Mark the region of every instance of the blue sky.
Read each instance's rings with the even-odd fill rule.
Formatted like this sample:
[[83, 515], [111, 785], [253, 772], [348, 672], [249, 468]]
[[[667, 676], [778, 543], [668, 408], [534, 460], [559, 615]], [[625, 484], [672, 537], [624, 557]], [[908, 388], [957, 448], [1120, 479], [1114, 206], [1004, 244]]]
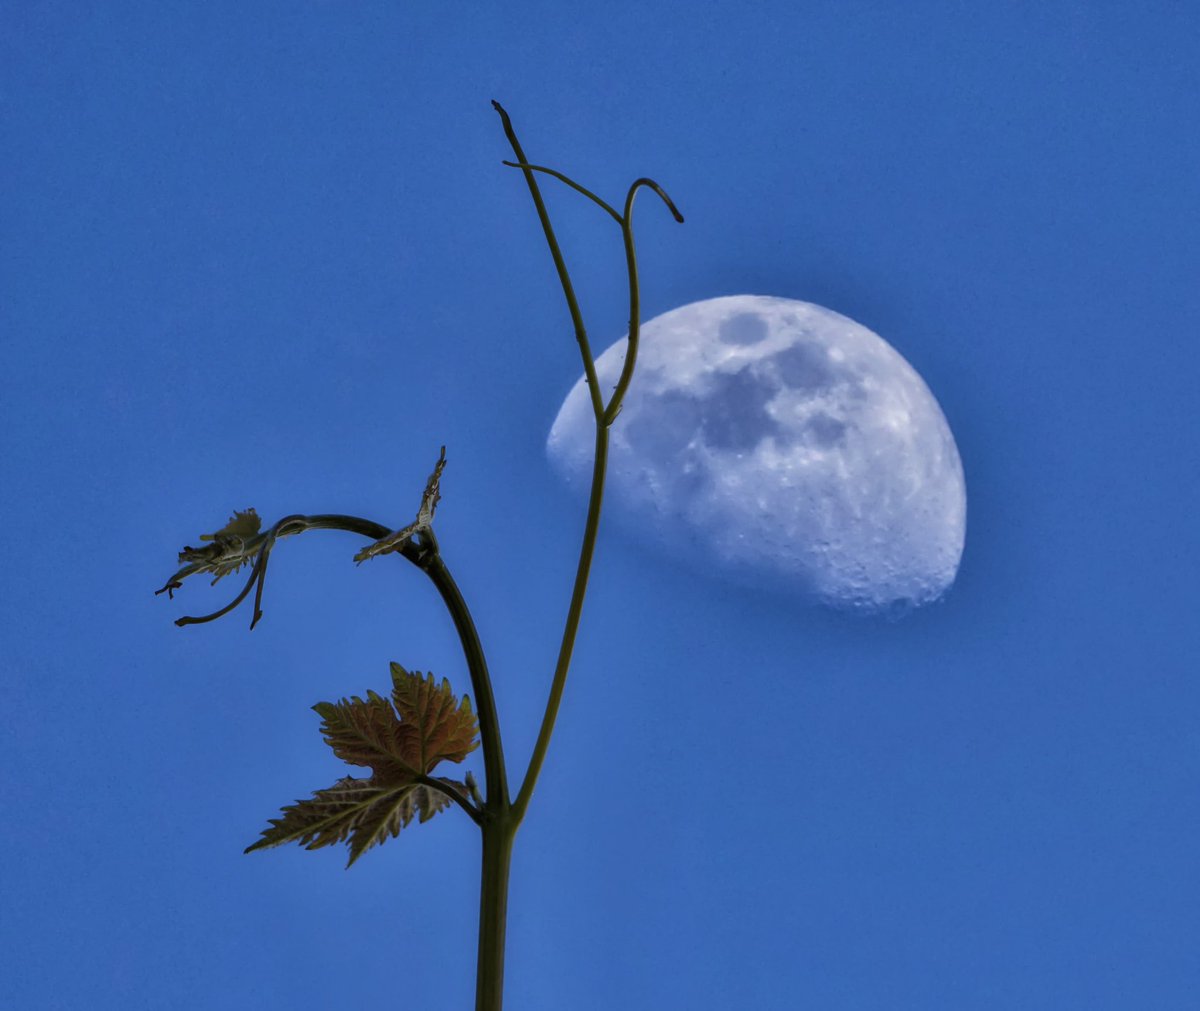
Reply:
[[[0, 403], [4, 432], [0, 543], [6, 569], [0, 680], [4, 709], [0, 1005], [21, 1009], [354, 1007], [376, 999], [433, 1011], [471, 1006], [478, 842], [473, 825], [452, 811], [344, 868], [342, 850], [241, 852], [278, 808], [341, 774], [318, 735], [313, 702], [387, 687], [389, 659], [468, 685], [450, 625], [415, 572], [384, 560], [355, 568], [350, 535], [312, 533], [280, 545], [260, 626], [248, 633], [248, 614], [181, 631], [171, 621], [225, 600], [195, 584], [173, 602], [154, 597], [181, 546], [251, 504], [265, 516], [342, 510], [397, 525], [410, 519], [440, 444], [448, 445], [438, 536], [485, 636], [512, 771], [523, 771], [548, 683], [583, 518], [545, 464], [544, 437], [580, 366], [547, 253], [489, 99], [506, 104], [529, 152], [615, 200], [639, 174], [658, 178], [688, 218], [681, 228], [647, 200], [638, 224], [645, 316], [718, 294], [757, 293], [812, 300], [858, 320], [893, 343], [932, 387], [958, 439], [969, 492], [967, 549], [948, 599], [898, 622], [864, 621], [698, 578], [603, 534], [568, 698], [513, 864], [507, 994], [512, 1009], [712, 1008], [1188, 1008], [1200, 986], [1196, 504], [1200, 219], [1200, 18], [1187, 3], [610, 3], [603, 5], [41, 3], [9, 5], [0, 33]], [[622, 335], [626, 312], [619, 240], [610, 222], [568, 192], [547, 189], [597, 347]]]

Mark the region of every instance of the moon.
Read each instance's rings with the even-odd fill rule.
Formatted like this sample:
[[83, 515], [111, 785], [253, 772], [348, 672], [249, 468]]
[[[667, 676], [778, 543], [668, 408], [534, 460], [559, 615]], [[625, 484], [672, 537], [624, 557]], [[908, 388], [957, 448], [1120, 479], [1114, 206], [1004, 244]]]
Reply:
[[[621, 529], [641, 544], [724, 579], [786, 592], [838, 609], [870, 612], [907, 610], [941, 598], [956, 578], [965, 542], [966, 496], [962, 464], [952, 432], [934, 396], [912, 366], [882, 338], [845, 316], [811, 303], [779, 297], [740, 295], [696, 301], [643, 324], [636, 373], [612, 432], [607, 495]], [[591, 474], [595, 424], [583, 376], [565, 399], [548, 437], [547, 452], [553, 467], [570, 488], [586, 492]], [[606, 396], [618, 382], [628, 338], [621, 338], [596, 359], [597, 374]]]

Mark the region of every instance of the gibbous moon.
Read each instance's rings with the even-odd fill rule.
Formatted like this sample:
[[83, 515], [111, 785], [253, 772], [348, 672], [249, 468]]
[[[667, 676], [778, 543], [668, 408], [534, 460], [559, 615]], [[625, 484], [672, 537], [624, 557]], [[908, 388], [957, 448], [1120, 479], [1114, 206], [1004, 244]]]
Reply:
[[[743, 583], [792, 592], [834, 607], [867, 611], [902, 610], [938, 599], [955, 580], [964, 545], [967, 498], [956, 442], [935, 399], [916, 371], [885, 340], [844, 316], [811, 303], [776, 297], [740, 295], [700, 301], [658, 316], [643, 325], [637, 367], [622, 410], [612, 428], [607, 502], [621, 528], [648, 548], [663, 550], [691, 566]], [[549, 460], [571, 488], [587, 491], [595, 431], [585, 381], [581, 376], [563, 404], [547, 440]], [[606, 396], [618, 380], [627, 344], [624, 337], [597, 358], [597, 371]]]

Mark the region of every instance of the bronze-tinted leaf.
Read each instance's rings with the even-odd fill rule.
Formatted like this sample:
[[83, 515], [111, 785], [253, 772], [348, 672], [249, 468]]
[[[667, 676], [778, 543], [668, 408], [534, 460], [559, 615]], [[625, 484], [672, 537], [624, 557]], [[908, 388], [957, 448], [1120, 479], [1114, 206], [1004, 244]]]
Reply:
[[349, 867], [366, 850], [390, 837], [394, 837], [416, 817], [422, 824], [453, 803], [445, 793], [422, 784], [391, 786], [379, 783], [376, 777], [369, 779], [344, 778], [332, 786], [283, 809], [281, 819], [270, 819], [270, 827], [263, 832], [260, 840], [247, 848], [246, 853], [295, 841], [310, 850], [348, 841], [350, 850]]
[[320, 702], [312, 708], [323, 718], [321, 731], [332, 750], [347, 763], [371, 768], [378, 775], [398, 772], [392, 767], [399, 765], [412, 776], [427, 771], [420, 767], [419, 747], [414, 747], [415, 728], [404, 724], [397, 717], [389, 701], [372, 691], [365, 700], [356, 696], [334, 703]]
[[461, 762], [477, 745], [477, 723], [468, 697], [456, 699], [447, 680], [438, 685], [432, 675], [410, 673], [392, 664], [393, 692], [390, 700], [370, 691], [365, 699], [355, 696], [335, 703], [321, 702], [312, 708], [322, 717], [321, 730], [332, 751], [349, 764], [371, 768], [371, 778], [343, 778], [331, 787], [286, 807], [249, 851], [296, 841], [310, 850], [341, 842], [349, 843], [351, 864], [366, 850], [399, 832], [415, 818], [422, 824], [454, 802], [453, 797], [472, 809], [477, 796], [467, 783], [443, 778], [419, 782], [442, 760]]
[[392, 700], [396, 710], [408, 724], [419, 728], [418, 743], [422, 760], [429, 763], [422, 771], [428, 771], [439, 760], [462, 761], [477, 745], [477, 719], [472, 709], [469, 695], [457, 700], [447, 679], [437, 684], [432, 674], [410, 673], [394, 661], [391, 665], [393, 684]]

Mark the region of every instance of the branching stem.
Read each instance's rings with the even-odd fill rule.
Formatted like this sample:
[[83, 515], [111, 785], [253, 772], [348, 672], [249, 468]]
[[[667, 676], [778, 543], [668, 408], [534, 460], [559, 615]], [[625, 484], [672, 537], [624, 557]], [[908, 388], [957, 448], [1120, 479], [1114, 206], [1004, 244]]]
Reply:
[[[619, 413], [636, 364], [640, 331], [640, 289], [632, 224], [633, 203], [639, 188], [650, 188], [662, 199], [678, 223], [684, 219], [662, 187], [649, 178], [640, 178], [629, 187], [622, 214], [592, 192], [558, 170], [528, 163], [505, 109], [493, 102], [518, 161], [503, 163], [523, 170], [566, 298], [582, 354], [596, 428], [595, 453], [587, 513], [573, 589], [544, 715], [527, 771], [511, 809], [516, 826], [524, 816], [547, 753], [561, 702], [579, 626], [598, 534], [608, 457], [609, 430]], [[629, 331], [624, 364], [613, 394], [606, 404], [600, 390], [596, 367], [572, 285], [535, 177], [537, 171], [560, 180], [598, 205], [621, 225], [629, 285]]]
[[544, 166], [512, 162], [506, 160], [501, 163], [509, 167], [526, 169], [544, 173], [560, 180], [598, 205], [620, 225], [623, 221], [622, 217], [614, 208], [601, 198], [560, 171]]
[[[493, 101], [517, 160], [504, 163], [522, 170], [535, 205], [567, 303], [581, 353], [595, 424], [595, 452], [587, 513], [572, 592], [543, 719], [524, 779], [515, 800], [497, 824], [484, 823], [483, 879], [481, 889], [480, 952], [477, 981], [477, 1011], [500, 1011], [502, 999], [504, 924], [508, 868], [512, 839], [526, 812], [549, 747], [561, 702], [580, 624], [599, 529], [609, 450], [609, 430], [618, 415], [636, 363], [640, 325], [640, 292], [632, 224], [633, 201], [640, 187], [652, 188], [663, 200], [677, 221], [683, 222], [682, 216], [659, 184], [645, 178], [634, 181], [627, 194], [623, 214], [618, 214], [607, 202], [559, 171], [528, 163], [505, 109]], [[629, 284], [630, 326], [624, 366], [610, 400], [605, 403], [576, 296], [534, 173], [548, 173], [591, 200], [618, 222], [622, 230]]]
[[493, 101], [492, 105], [501, 117], [504, 132], [513, 149], [526, 180], [560, 281], [579, 345], [594, 414], [599, 418], [603, 412], [603, 403], [592, 355], [577, 298], [533, 171], [515, 134], [508, 114], [498, 102]]
[[598, 423], [596, 430], [595, 452], [591, 488], [584, 531], [572, 594], [544, 716], [526, 774], [513, 806], [513, 812], [518, 823], [523, 819], [549, 746], [561, 702], [581, 618], [599, 528], [608, 456], [608, 427]]
[[[469, 609], [442, 556], [431, 523], [438, 496], [438, 480], [445, 462], [444, 452], [429, 480], [415, 524], [393, 531], [369, 520], [339, 514], [289, 515], [263, 533], [241, 539], [233, 532], [205, 537], [215, 545], [201, 549], [185, 548], [179, 560], [188, 562], [158, 592], [171, 594], [187, 576], [203, 571], [217, 574], [217, 579], [254, 559], [252, 570], [242, 590], [229, 604], [208, 616], [179, 618], [176, 625], [210, 622], [236, 608], [256, 585], [251, 629], [262, 616], [261, 602], [268, 559], [278, 539], [312, 529], [337, 529], [361, 535], [376, 543], [356, 557], [360, 560], [396, 551], [421, 570], [434, 585], [454, 623], [471, 678], [485, 771], [485, 796], [481, 797], [469, 772], [466, 794], [425, 774], [416, 781], [441, 793], [459, 806], [481, 828], [482, 848], [476, 1011], [500, 1011], [502, 1004], [508, 883], [513, 843], [548, 752], [579, 629], [599, 528], [608, 460], [610, 428], [618, 416], [636, 364], [640, 331], [640, 292], [632, 222], [633, 201], [640, 188], [653, 189], [680, 223], [684, 219], [660, 185], [647, 178], [637, 179], [628, 190], [622, 213], [560, 171], [528, 162], [505, 110], [493, 101], [517, 161], [503, 163], [523, 171], [561, 284], [580, 350], [595, 426], [595, 453], [586, 518], [572, 591], [543, 718], [523, 781], [514, 801], [510, 799], [500, 730], [486, 658]], [[624, 363], [611, 397], [605, 402], [577, 298], [534, 173], [550, 175], [594, 202], [621, 227], [629, 284], [629, 333]]]
[[[424, 572], [434, 585], [453, 621], [464, 653], [472, 686], [480, 729], [481, 747], [484, 754], [487, 798], [484, 810], [501, 804], [507, 810], [508, 794], [499, 725], [486, 658], [469, 609], [441, 555], [431, 530], [401, 546], [398, 553]], [[363, 518], [339, 514], [320, 514], [308, 516], [296, 514], [279, 521], [264, 535], [250, 576], [241, 592], [227, 605], [211, 615], [179, 618], [175, 624], [184, 625], [210, 621], [231, 611], [247, 597], [252, 585], [259, 584], [255, 605], [255, 622], [261, 617], [260, 602], [263, 575], [270, 552], [278, 538], [316, 529], [333, 529], [354, 533], [376, 542], [392, 533], [386, 526]], [[178, 586], [178, 575], [167, 586]]]

